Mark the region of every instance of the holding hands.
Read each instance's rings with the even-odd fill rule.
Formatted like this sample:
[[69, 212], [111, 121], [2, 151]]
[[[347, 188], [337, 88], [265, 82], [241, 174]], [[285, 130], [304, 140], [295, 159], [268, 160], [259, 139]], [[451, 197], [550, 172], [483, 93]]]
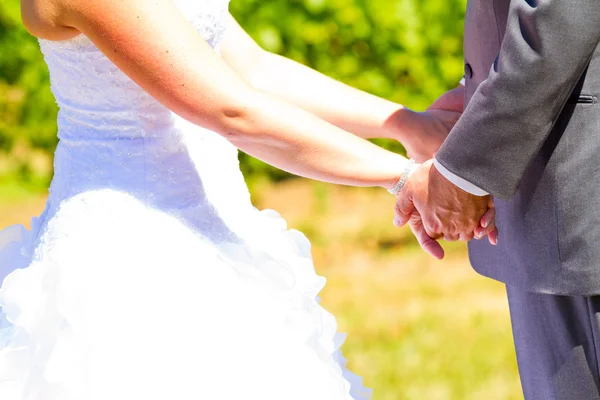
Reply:
[[464, 191], [445, 178], [433, 165], [433, 160], [429, 160], [420, 166], [409, 178], [397, 197], [395, 225], [402, 226], [408, 223], [423, 249], [433, 256], [439, 259], [443, 258], [444, 252], [437, 239], [443, 238], [448, 241], [480, 239], [488, 235], [490, 243], [496, 245], [498, 233], [495, 223], [495, 211], [492, 196], [476, 196]]
[[463, 109], [464, 88], [461, 86], [444, 94], [423, 113], [413, 113], [411, 121], [402, 121], [413, 133], [404, 136], [402, 142], [407, 151], [408, 156], [422, 163], [408, 178], [402, 189], [397, 196], [395, 226], [409, 225], [422, 248], [437, 259], [444, 258], [444, 252], [437, 240], [442, 238], [448, 241], [481, 239], [487, 236], [492, 245], [497, 245], [498, 231], [495, 225], [495, 211], [492, 196], [477, 196], [464, 191], [444, 177], [435, 167], [432, 158], [460, 117]]

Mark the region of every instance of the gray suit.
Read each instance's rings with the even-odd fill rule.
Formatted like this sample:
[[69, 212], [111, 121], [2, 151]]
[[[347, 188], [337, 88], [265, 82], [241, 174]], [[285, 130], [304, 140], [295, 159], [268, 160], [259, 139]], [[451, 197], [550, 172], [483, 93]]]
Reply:
[[[500, 244], [496, 248], [481, 241], [469, 245], [470, 262], [479, 273], [507, 283], [517, 353], [526, 399], [600, 399], [599, 388], [600, 331], [598, 321], [600, 286], [600, 22], [600, 0], [469, 0], [465, 28], [465, 49], [466, 107], [463, 115], [436, 156], [439, 162], [449, 170], [491, 193], [496, 199]], [[579, 381], [589, 376], [587, 385]], [[583, 356], [577, 354], [578, 349], [584, 349]]]

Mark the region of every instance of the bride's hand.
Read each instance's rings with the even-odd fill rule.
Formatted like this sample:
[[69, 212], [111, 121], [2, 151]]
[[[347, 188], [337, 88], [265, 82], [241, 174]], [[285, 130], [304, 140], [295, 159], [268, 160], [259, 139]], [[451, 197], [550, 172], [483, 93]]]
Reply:
[[411, 117], [411, 121], [408, 125], [408, 131], [405, 136], [401, 141], [407, 152], [407, 156], [420, 163], [433, 158], [435, 154], [441, 146], [449, 133], [460, 117], [461, 113], [451, 111], [430, 109], [424, 112], [414, 113]]
[[397, 115], [395, 138], [402, 143], [406, 150], [409, 157], [414, 159], [418, 162], [423, 162], [431, 159], [440, 147], [453, 127], [461, 116], [463, 108], [464, 88], [461, 86], [442, 95], [424, 112], [417, 112], [407, 111]]

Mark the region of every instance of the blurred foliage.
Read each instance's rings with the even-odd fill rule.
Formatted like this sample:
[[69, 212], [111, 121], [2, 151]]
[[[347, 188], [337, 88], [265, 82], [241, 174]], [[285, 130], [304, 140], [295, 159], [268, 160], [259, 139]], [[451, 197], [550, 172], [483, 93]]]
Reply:
[[[24, 30], [21, 24], [19, 2], [14, 0], [0, 2], [0, 151], [9, 152], [15, 148], [19, 141], [23, 141], [31, 147], [51, 152], [56, 144], [56, 117], [57, 111], [54, 99], [50, 91], [48, 73], [36, 40]], [[15, 166], [15, 170], [25, 170], [27, 166]]]
[[[462, 74], [462, 29], [466, 0], [232, 0], [231, 11], [250, 34], [265, 48], [301, 62], [353, 86], [417, 109], [423, 109], [441, 93], [456, 84]], [[19, 0], [3, 0], [0, 4], [0, 154], [9, 155], [17, 148], [39, 149], [50, 155], [56, 143], [56, 104], [50, 92], [47, 70], [35, 39], [24, 30], [20, 22]], [[285, 174], [247, 156], [242, 156], [242, 166], [247, 176], [265, 175], [274, 179], [283, 178]], [[13, 173], [20, 173], [24, 179], [35, 170], [22, 165], [14, 165], [17, 161], [12, 160], [9, 170]], [[379, 141], [378, 143], [395, 150], [401, 149], [396, 143]], [[27, 163], [27, 159], [17, 158], [19, 163]], [[0, 175], [4, 172], [0, 164]]]

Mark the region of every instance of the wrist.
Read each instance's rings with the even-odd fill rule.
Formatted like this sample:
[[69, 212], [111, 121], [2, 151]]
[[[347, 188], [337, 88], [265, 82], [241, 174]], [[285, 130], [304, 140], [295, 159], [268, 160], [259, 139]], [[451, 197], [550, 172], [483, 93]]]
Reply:
[[399, 174], [391, 181], [385, 186], [389, 193], [396, 195], [400, 192], [406, 183], [409, 177], [419, 168], [420, 164], [418, 164], [413, 160], [411, 159], [406, 161], [403, 168]]
[[455, 174], [450, 171], [435, 159], [433, 167], [437, 175], [443, 180], [448, 182], [448, 184], [455, 186], [465, 192], [475, 196], [481, 197], [489, 195], [489, 193], [470, 182]]
[[414, 123], [415, 115], [416, 113], [410, 109], [402, 106], [396, 105], [396, 109], [386, 120], [383, 126], [386, 138], [395, 140], [401, 142], [405, 141], [410, 135], [410, 128]]

